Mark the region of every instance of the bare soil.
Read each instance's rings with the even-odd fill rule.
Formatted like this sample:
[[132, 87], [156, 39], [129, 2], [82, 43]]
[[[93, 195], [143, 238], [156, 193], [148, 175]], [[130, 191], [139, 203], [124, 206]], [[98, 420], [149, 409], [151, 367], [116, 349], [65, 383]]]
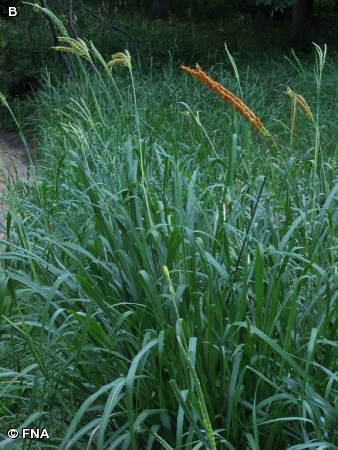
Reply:
[[[15, 184], [18, 179], [26, 179], [27, 165], [27, 159], [26, 150], [20, 138], [20, 136], [13, 132], [8, 132], [0, 130], [0, 156], [1, 162], [0, 169], [0, 223], [4, 224], [6, 214], [8, 207], [5, 197], [7, 190], [7, 186], [5, 180], [9, 180], [11, 185]], [[0, 228], [0, 238], [4, 237]]]

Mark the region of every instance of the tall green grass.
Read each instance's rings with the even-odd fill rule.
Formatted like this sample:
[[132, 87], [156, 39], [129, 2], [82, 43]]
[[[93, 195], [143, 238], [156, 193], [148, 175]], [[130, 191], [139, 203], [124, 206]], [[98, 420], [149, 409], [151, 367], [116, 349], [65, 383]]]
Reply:
[[[172, 68], [143, 79], [129, 67], [113, 67], [111, 79], [98, 70], [92, 75], [80, 60], [75, 60], [76, 80], [54, 84], [46, 74], [46, 89], [39, 94], [38, 109], [42, 176], [26, 189], [25, 197], [13, 201], [7, 220], [7, 239], [2, 241], [0, 308], [0, 345], [1, 448], [116, 449], [277, 449], [338, 448], [337, 366], [337, 213], [337, 103], [333, 86], [338, 71], [335, 63], [327, 61], [320, 79], [311, 66], [299, 73], [288, 63], [263, 63], [236, 75], [214, 68], [211, 72], [218, 81], [245, 100], [276, 137], [281, 152], [271, 151], [243, 121], [204, 88]], [[300, 114], [295, 141], [290, 144], [290, 101], [283, 95], [287, 85], [303, 95], [316, 115], [314, 124]], [[6, 428], [30, 427], [48, 428], [50, 441], [12, 441], [6, 437]]]

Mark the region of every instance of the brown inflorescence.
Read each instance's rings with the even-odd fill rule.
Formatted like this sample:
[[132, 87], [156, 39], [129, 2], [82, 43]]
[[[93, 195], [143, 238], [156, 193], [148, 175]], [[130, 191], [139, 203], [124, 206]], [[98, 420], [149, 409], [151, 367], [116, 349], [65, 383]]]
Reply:
[[263, 136], [277, 148], [277, 146], [271, 134], [264, 128], [263, 124], [259, 118], [254, 114], [250, 108], [249, 108], [236, 96], [220, 84], [208, 77], [206, 73], [202, 71], [201, 67], [196, 62], [196, 68], [192, 69], [183, 65], [182, 64], [181, 69], [204, 84], [232, 108], [242, 116], [245, 120], [249, 122], [256, 132], [260, 132]]

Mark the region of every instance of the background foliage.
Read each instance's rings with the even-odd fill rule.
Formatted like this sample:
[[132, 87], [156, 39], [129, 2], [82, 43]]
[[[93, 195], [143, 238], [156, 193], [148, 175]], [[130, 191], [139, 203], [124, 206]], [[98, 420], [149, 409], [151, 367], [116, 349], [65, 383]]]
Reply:
[[[223, 53], [224, 41], [238, 59], [263, 53], [273, 55], [284, 52], [296, 44], [291, 41], [291, 14], [288, 9], [283, 13], [272, 13], [277, 4], [265, 6], [256, 4], [250, 0], [241, 2], [214, 0], [209, 2], [182, 0], [171, 0], [169, 20], [165, 21], [154, 18], [152, 14], [152, 1], [129, 0], [125, 2], [115, 1], [86, 1], [87, 12], [78, 2], [74, 2], [72, 19], [74, 28], [81, 37], [89, 40], [94, 38], [96, 46], [105, 58], [122, 48], [128, 48], [133, 55], [137, 50], [132, 41], [115, 29], [105, 25], [100, 19], [129, 33], [136, 41], [140, 51], [141, 63], [145, 71], [151, 59], [156, 67], [168, 60], [169, 53], [175, 61], [188, 63], [197, 61], [201, 64], [215, 64]], [[27, 4], [19, 2], [18, 17], [6, 20], [0, 19], [1, 66], [5, 71], [15, 75], [32, 74], [46, 65], [55, 72], [55, 55], [48, 51], [54, 43], [46, 17]], [[313, 51], [311, 42], [316, 41], [319, 45], [328, 44], [332, 51], [337, 42], [337, 6], [335, 1], [327, 0], [319, 3], [315, 1], [312, 15], [307, 27], [306, 38], [307, 44], [302, 44], [302, 50]], [[51, 9], [65, 24], [72, 35], [68, 2], [50, 1]], [[88, 10], [94, 13], [98, 18], [93, 17]]]

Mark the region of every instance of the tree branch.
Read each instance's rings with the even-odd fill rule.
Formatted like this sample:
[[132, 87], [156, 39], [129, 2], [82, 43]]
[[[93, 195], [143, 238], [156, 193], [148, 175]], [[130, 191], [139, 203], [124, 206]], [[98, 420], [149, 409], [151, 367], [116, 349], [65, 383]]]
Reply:
[[142, 71], [140, 63], [140, 51], [139, 46], [133, 37], [126, 31], [118, 27], [107, 22], [91, 11], [87, 6], [83, 4], [82, 0], [77, 0], [78, 3], [90, 14], [95, 18], [105, 25], [111, 28], [128, 37], [133, 43], [136, 49], [138, 61], [138, 66], [141, 74], [142, 76]]

